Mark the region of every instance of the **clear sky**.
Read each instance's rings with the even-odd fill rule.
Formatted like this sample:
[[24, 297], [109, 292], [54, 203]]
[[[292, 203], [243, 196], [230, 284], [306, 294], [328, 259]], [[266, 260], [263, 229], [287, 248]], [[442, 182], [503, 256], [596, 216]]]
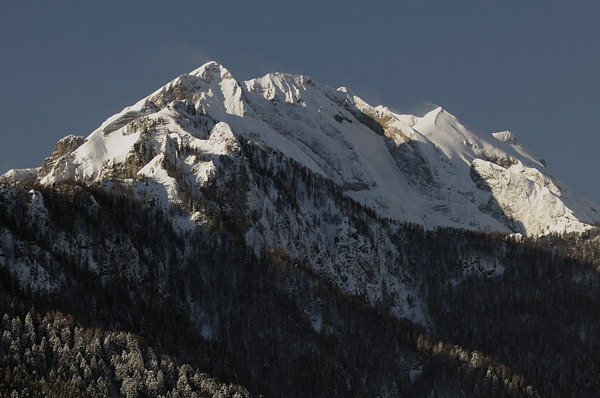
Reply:
[[443, 106], [467, 126], [483, 131], [511, 130], [524, 145], [543, 156], [553, 174], [584, 195], [600, 203], [599, 170], [600, 128], [596, 120], [600, 103], [600, 1], [507, 0], [401, 1], [229, 1], [42, 1], [3, 1], [0, 7], [0, 174], [8, 169], [40, 165], [58, 139], [67, 134], [89, 135], [104, 119], [137, 101], [168, 81], [212, 59], [226, 66], [239, 81], [277, 71], [308, 74], [320, 82], [334, 87], [347, 86], [371, 103], [382, 103], [398, 111], [420, 112], [431, 103]]

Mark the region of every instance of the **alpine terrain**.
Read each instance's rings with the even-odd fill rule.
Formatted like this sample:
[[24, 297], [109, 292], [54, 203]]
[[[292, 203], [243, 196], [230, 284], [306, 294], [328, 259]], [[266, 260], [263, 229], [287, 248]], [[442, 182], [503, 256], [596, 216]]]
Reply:
[[184, 74], [109, 119], [87, 137], [70, 135], [60, 140], [40, 168], [12, 170], [0, 177], [0, 304], [3, 332], [0, 342], [0, 390], [4, 396], [65, 396], [186, 397], [190, 396], [345, 397], [350, 396], [415, 397], [598, 397], [600, 391], [600, 208], [553, 177], [540, 156], [522, 146], [512, 132], [476, 133], [441, 107], [422, 115], [398, 114], [384, 106], [372, 106], [346, 88], [332, 89], [306, 76], [276, 73], [240, 83], [217, 62], [209, 62], [188, 74]]

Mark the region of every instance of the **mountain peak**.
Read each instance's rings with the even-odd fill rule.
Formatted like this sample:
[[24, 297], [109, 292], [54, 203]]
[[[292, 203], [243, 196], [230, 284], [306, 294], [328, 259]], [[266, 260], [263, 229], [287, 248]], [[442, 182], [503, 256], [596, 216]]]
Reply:
[[189, 75], [197, 76], [206, 81], [210, 83], [215, 80], [233, 79], [231, 74], [224, 66], [219, 63], [215, 61], [209, 61], [189, 73]]
[[246, 86], [249, 91], [258, 93], [268, 100], [279, 100], [285, 102], [300, 102], [312, 88], [316, 87], [316, 84], [312, 78], [308, 76], [302, 75], [278, 72], [269, 73], [260, 78], [252, 79], [246, 82]]
[[[200, 190], [227, 174], [239, 172], [222, 166], [226, 157], [239, 155], [239, 137], [278, 153], [339, 186], [341, 192], [386, 218], [433, 227], [441, 226], [531, 234], [585, 230], [591, 223], [600, 221], [600, 215], [591, 210], [591, 204], [568, 192], [542, 167], [543, 161], [516, 143], [515, 136], [508, 132], [480, 135], [468, 129], [454, 116], [440, 106], [421, 116], [396, 114], [384, 105], [373, 107], [346, 89], [335, 89], [317, 83], [309, 76], [284, 73], [272, 73], [239, 84], [225, 67], [214, 61], [210, 61], [191, 72], [178, 77], [136, 104], [111, 117], [87, 138], [71, 137], [64, 139], [36, 176], [41, 184], [50, 184], [65, 180], [77, 180], [101, 182], [111, 178], [135, 182], [139, 178], [152, 178], [166, 208], [181, 201], [181, 191], [197, 184]], [[37, 172], [11, 173], [10, 179], [30, 177]], [[237, 207], [254, 207], [255, 196]], [[550, 206], [532, 207], [536, 203], [554, 203]], [[175, 176], [185, 176], [185, 181], [175, 181]]]

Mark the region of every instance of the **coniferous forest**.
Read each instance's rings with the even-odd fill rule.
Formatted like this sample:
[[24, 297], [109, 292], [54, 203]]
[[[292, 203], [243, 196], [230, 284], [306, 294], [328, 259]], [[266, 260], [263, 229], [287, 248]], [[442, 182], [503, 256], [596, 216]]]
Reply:
[[[345, 292], [315, 270], [314, 265], [288, 255], [284, 250], [273, 246], [257, 252], [246, 245], [232, 214], [211, 207], [211, 222], [184, 234], [176, 230], [165, 211], [149, 201], [139, 200], [126, 186], [116, 185], [111, 189], [67, 182], [50, 188], [37, 186], [3, 187], [0, 199], [2, 338], [0, 342], [0, 390], [3, 396], [123, 396], [127, 397], [248, 396], [324, 397], [371, 396], [451, 397], [597, 397], [600, 390], [600, 282], [598, 266], [598, 232], [518, 241], [501, 235], [450, 229], [425, 230], [419, 226], [380, 220], [406, 255], [407, 263], [431, 316], [428, 327], [390, 315], [390, 300], [372, 304], [363, 297]], [[353, 213], [352, 225], [368, 235], [374, 214], [338, 194], [337, 200]], [[42, 195], [47, 214], [46, 227], [31, 221], [33, 191]], [[480, 259], [497, 257], [500, 249], [502, 274], [490, 269]], [[334, 195], [333, 187], [310, 180], [316, 195]], [[286, 178], [264, 177], [271, 184], [286, 184]]]

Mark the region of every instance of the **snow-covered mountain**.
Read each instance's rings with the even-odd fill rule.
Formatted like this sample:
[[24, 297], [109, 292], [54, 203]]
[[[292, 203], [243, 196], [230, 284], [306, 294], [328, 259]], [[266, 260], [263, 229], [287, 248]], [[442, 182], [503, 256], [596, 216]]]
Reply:
[[[306, 76], [275, 73], [239, 84], [223, 66], [211, 61], [190, 73], [180, 76], [142, 100], [111, 117], [87, 137], [68, 136], [60, 140], [51, 156], [38, 168], [8, 171], [1, 179], [8, 182], [36, 182], [46, 187], [72, 181], [103, 186], [105, 190], [129, 189], [138, 200], [164, 208], [180, 232], [214, 224], [215, 217], [228, 219], [232, 228], [257, 255], [279, 249], [292, 258], [311, 265], [322, 276], [344, 290], [363, 297], [373, 305], [391, 301], [391, 312], [425, 325], [429, 323], [424, 295], [418, 293], [420, 277], [409, 269], [412, 260], [390, 226], [409, 221], [431, 229], [439, 226], [531, 235], [584, 231], [600, 219], [598, 208], [562, 186], [547, 171], [541, 158], [522, 147], [510, 131], [481, 136], [468, 130], [453, 116], [440, 107], [422, 116], [396, 114], [384, 106], [373, 107], [343, 88], [336, 90], [321, 85]], [[502, 273], [501, 258], [465, 255], [460, 261], [475, 263], [482, 273]], [[43, 197], [31, 203], [37, 215], [44, 215]], [[44, 218], [33, 216], [30, 222], [44, 225]], [[130, 272], [142, 275], [138, 265], [132, 265]], [[73, 243], [65, 240], [63, 246], [69, 248]]]
[[[468, 229], [539, 235], [555, 232], [583, 231], [591, 224], [600, 221], [600, 208], [571, 191], [549, 173], [542, 158], [522, 147], [509, 131], [483, 135], [470, 131], [444, 109], [437, 108], [422, 116], [398, 114], [383, 106], [372, 106], [344, 88], [335, 90], [319, 84], [307, 76], [276, 73], [240, 83], [220, 64], [210, 62], [188, 74], [182, 75], [132, 106], [111, 117], [86, 138], [70, 136], [59, 141], [54, 152], [39, 169], [11, 170], [2, 178], [9, 181], [35, 179], [44, 185], [71, 179], [90, 182], [110, 178], [151, 179], [155, 187], [153, 194], [162, 199], [164, 207], [181, 200], [181, 189], [165, 167], [165, 158], [174, 156], [182, 159], [179, 166], [191, 183], [204, 186], [217, 176], [218, 158], [237, 149], [239, 137], [279, 152], [339, 186], [345, 194], [374, 210], [382, 217], [421, 224], [427, 227], [448, 226]], [[256, 207], [256, 197], [247, 194], [247, 208]], [[193, 150], [185, 155], [179, 150], [184, 147]]]
[[[211, 61], [189, 74], [183, 75], [109, 119], [87, 137], [66, 136], [39, 168], [12, 170], [0, 177], [0, 307], [5, 331], [0, 342], [0, 363], [14, 375], [0, 380], [0, 388], [16, 391], [37, 388], [72, 395], [85, 390], [87, 394], [158, 395], [172, 388], [192, 397], [191, 390], [242, 391], [240, 384], [266, 396], [493, 396], [598, 396], [597, 362], [588, 353], [597, 351], [599, 276], [599, 209], [552, 177], [539, 156], [523, 148], [510, 131], [482, 135], [469, 130], [441, 107], [421, 116], [398, 114], [383, 106], [371, 106], [345, 88], [330, 89], [305, 76], [274, 74], [240, 83], [223, 67]], [[35, 307], [76, 315], [83, 323], [111, 331], [101, 343], [94, 341], [88, 349], [79, 344], [100, 331], [84, 331], [73, 319], [55, 331], [51, 317], [35, 312]], [[172, 353], [186, 360], [179, 362], [156, 360], [157, 352]], [[193, 370], [192, 365], [225, 382], [217, 385]], [[62, 367], [76, 352], [79, 359], [66, 373]], [[143, 349], [136, 336], [144, 337], [156, 351]], [[125, 341], [112, 331], [129, 331]]]

